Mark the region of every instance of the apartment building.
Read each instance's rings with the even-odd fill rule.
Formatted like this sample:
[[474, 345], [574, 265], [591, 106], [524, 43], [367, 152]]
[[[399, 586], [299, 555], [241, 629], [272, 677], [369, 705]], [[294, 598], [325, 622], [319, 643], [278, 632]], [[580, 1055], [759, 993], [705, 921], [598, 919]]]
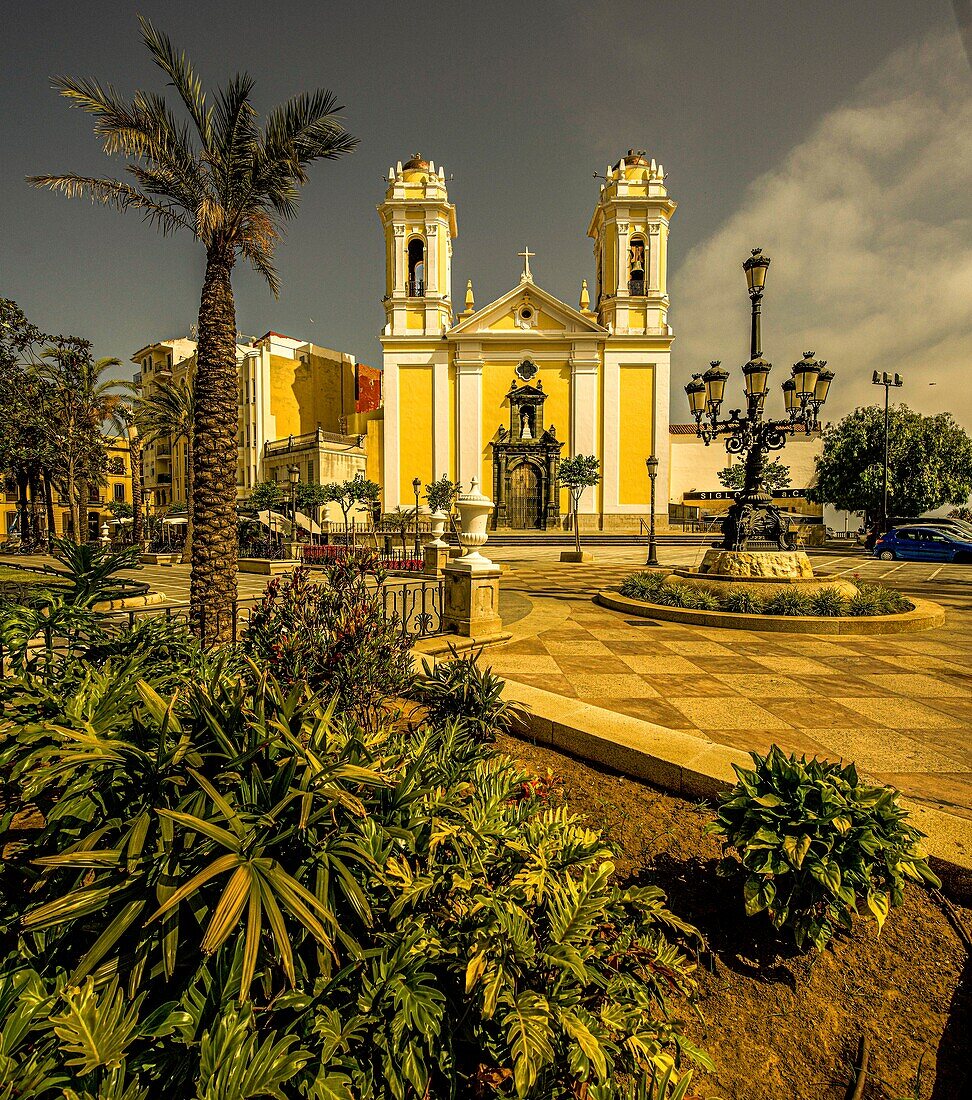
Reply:
[[[319, 483], [347, 479], [368, 468], [368, 424], [381, 415], [381, 372], [357, 361], [351, 355], [271, 331], [258, 338], [241, 337], [237, 347], [239, 378], [238, 494], [242, 501], [261, 480], [286, 480], [288, 466], [297, 464], [302, 480]], [[167, 438], [145, 447], [143, 457], [144, 483], [153, 510], [184, 506], [187, 492], [188, 460], [185, 440]], [[177, 382], [193, 375], [196, 368], [196, 343], [191, 339], [171, 339], [144, 346], [132, 358], [137, 368], [135, 379], [146, 395], [163, 379]]]

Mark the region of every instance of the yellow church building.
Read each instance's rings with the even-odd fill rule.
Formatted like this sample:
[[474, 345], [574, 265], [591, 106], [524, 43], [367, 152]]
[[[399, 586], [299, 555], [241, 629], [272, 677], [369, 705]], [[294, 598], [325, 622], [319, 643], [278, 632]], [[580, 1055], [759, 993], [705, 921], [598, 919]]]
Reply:
[[659, 460], [655, 508], [667, 519], [669, 476], [669, 394], [672, 329], [668, 322], [667, 263], [669, 224], [677, 205], [666, 189], [664, 169], [644, 153], [630, 150], [606, 173], [587, 231], [594, 244], [595, 272], [593, 296], [584, 278], [577, 309], [539, 287], [529, 266], [534, 254], [524, 247], [519, 281], [496, 301], [476, 310], [470, 281], [462, 313], [454, 312], [451, 279], [453, 244], [458, 235], [455, 205], [449, 201], [444, 170], [417, 154], [389, 171], [387, 192], [378, 210], [385, 237], [386, 276], [383, 351], [384, 433], [381, 462], [385, 510], [412, 503], [414, 477], [424, 484], [445, 473], [467, 488], [474, 477], [497, 504], [492, 523], [499, 529], [558, 529], [567, 511], [567, 494], [556, 485], [559, 462], [571, 454], [594, 454], [601, 461], [602, 483], [581, 500], [581, 527], [611, 531], [636, 531], [650, 508], [645, 459], [654, 452]]

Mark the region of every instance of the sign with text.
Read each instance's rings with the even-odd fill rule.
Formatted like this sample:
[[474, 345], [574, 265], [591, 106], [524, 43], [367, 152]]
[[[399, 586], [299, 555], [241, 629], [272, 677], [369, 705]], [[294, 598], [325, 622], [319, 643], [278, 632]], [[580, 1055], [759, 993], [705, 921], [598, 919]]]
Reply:
[[[736, 494], [730, 490], [706, 491], [701, 492], [691, 491], [683, 494], [683, 500], [732, 500]], [[771, 495], [775, 499], [787, 499], [804, 498], [807, 491], [804, 487], [796, 489], [782, 489], [774, 490]]]

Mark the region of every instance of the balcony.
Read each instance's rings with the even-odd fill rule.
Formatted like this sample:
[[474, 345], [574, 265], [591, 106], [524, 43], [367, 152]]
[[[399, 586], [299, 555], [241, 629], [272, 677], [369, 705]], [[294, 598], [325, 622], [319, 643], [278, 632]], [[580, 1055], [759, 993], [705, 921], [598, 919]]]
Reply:
[[646, 286], [644, 278], [629, 278], [628, 285], [628, 294], [634, 296], [645, 296], [646, 292]]
[[425, 287], [424, 280], [408, 279], [408, 297], [424, 297], [425, 293]]

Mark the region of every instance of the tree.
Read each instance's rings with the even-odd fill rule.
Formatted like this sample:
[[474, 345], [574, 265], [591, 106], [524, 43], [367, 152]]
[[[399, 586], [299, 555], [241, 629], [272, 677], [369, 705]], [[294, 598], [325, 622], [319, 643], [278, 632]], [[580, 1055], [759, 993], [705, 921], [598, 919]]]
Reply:
[[106, 441], [101, 428], [122, 399], [117, 392], [120, 381], [101, 377], [110, 368], [120, 366], [122, 361], [114, 357], [92, 358], [90, 342], [74, 337], [58, 337], [56, 342], [46, 348], [36, 369], [39, 376], [49, 384], [53, 410], [52, 424], [59, 472], [71, 510], [71, 538], [76, 542], [87, 541], [89, 490], [91, 485], [104, 484], [107, 464]]
[[187, 510], [186, 538], [183, 550], [182, 562], [191, 561], [194, 526], [194, 447], [195, 425], [195, 392], [193, 379], [183, 378], [177, 381], [162, 379], [136, 404], [136, 418], [145, 443], [153, 443], [163, 439], [168, 441], [173, 449], [180, 442], [185, 443], [187, 464], [186, 506]]
[[[972, 440], [948, 412], [926, 417], [900, 404], [889, 409], [888, 510], [890, 516], [912, 516], [950, 504], [965, 505], [972, 491]], [[851, 512], [864, 512], [869, 522], [881, 515], [884, 435], [884, 411], [877, 407], [863, 407], [824, 429], [823, 453], [817, 460], [816, 484], [809, 489], [807, 498], [818, 503], [827, 503]]]
[[136, 420], [139, 402], [138, 397], [138, 389], [134, 384], [126, 383], [125, 387], [134, 396], [127, 400], [121, 399], [113, 406], [108, 419], [112, 430], [120, 437], [125, 439], [128, 445], [132, 496], [132, 539], [135, 546], [140, 546], [143, 540], [143, 518], [142, 514], [144, 497], [142, 474], [142, 459], [143, 443]]
[[[762, 473], [762, 480], [767, 490], [771, 495], [775, 489], [789, 488], [791, 482], [790, 469], [780, 459], [776, 459], [771, 462], [765, 464]], [[735, 463], [726, 467], [717, 474], [719, 481], [726, 489], [738, 492], [744, 488], [745, 474], [745, 463]]]
[[342, 512], [344, 523], [346, 544], [349, 540], [349, 520], [351, 509], [358, 505], [372, 506], [379, 500], [380, 488], [375, 482], [368, 479], [360, 470], [351, 480], [339, 483], [335, 482], [324, 485], [323, 501], [336, 503]]
[[599, 484], [600, 478], [599, 460], [594, 455], [586, 456], [579, 454], [562, 460], [559, 468], [558, 483], [569, 490], [571, 499], [576, 552], [580, 555], [580, 539], [578, 519], [579, 503], [585, 489]]
[[179, 123], [163, 97], [140, 91], [127, 103], [110, 87], [89, 79], [57, 78], [55, 85], [65, 98], [95, 117], [94, 131], [106, 153], [124, 156], [132, 182], [70, 174], [34, 176], [29, 182], [74, 197], [87, 196], [119, 211], [135, 211], [166, 233], [187, 230], [205, 248], [206, 264], [198, 318], [194, 467], [194, 525], [190, 601], [194, 622], [204, 641], [230, 641], [233, 605], [236, 595], [238, 382], [235, 301], [230, 277], [240, 256], [263, 275], [275, 296], [280, 288], [272, 257], [284, 223], [296, 217], [301, 189], [312, 161], [337, 158], [352, 151], [357, 141], [337, 122], [335, 97], [325, 89], [301, 95], [271, 110], [261, 131], [251, 99], [253, 79], [239, 73], [208, 102], [192, 64], [148, 20], [140, 19], [142, 38], [153, 60], [175, 89], [192, 123]]
[[461, 487], [459, 483], [451, 481], [445, 473], [438, 480], [426, 485], [426, 498], [431, 512], [442, 511], [447, 514], [452, 531], [458, 540], [458, 533], [453, 508]]

